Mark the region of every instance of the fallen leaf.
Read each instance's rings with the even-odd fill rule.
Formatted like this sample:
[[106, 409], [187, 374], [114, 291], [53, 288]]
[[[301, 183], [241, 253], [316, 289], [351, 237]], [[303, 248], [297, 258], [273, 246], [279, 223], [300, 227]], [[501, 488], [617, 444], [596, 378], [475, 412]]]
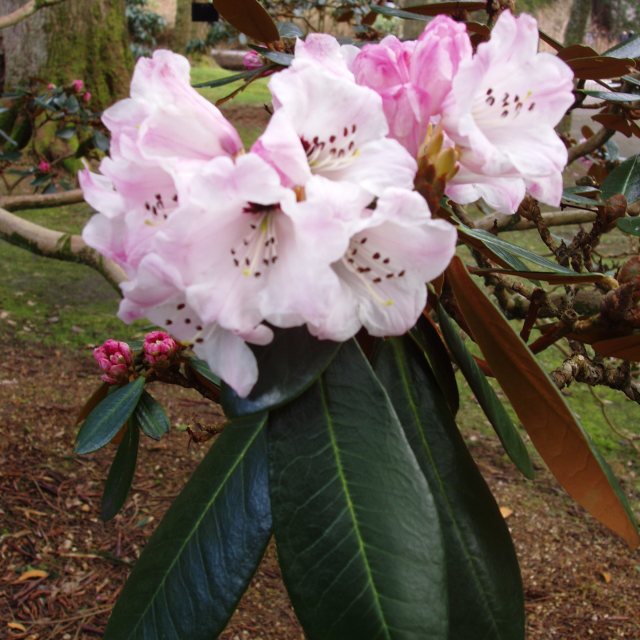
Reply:
[[612, 579], [612, 575], [608, 572], [600, 572], [600, 576], [605, 583], [611, 583]]
[[10, 629], [23, 632], [26, 632], [26, 627], [20, 623], [14, 622], [8, 622], [7, 625]]
[[502, 505], [499, 509], [502, 516], [505, 519], [509, 518], [514, 512], [511, 508], [503, 506]]
[[23, 582], [30, 579], [39, 578], [44, 578], [48, 577], [49, 573], [43, 570], [33, 569], [34, 570], [29, 570], [20, 575], [20, 577], [13, 583], [15, 584]]

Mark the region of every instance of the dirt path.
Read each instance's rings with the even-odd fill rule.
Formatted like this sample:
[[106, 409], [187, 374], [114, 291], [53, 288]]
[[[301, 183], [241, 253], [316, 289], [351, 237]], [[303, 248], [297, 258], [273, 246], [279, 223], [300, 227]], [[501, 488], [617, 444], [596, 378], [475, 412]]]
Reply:
[[[175, 429], [159, 443], [144, 439], [133, 492], [123, 512], [108, 524], [101, 523], [98, 514], [102, 486], [114, 448], [80, 458], [71, 455], [75, 414], [97, 383], [90, 354], [25, 352], [5, 341], [0, 366], [0, 421], [4, 436], [0, 444], [0, 637], [36, 640], [66, 640], [101, 637], [110, 610], [131, 566], [167, 507], [202, 457], [206, 445], [188, 447], [188, 435]], [[524, 481], [504, 458], [493, 439], [470, 434], [470, 447], [508, 517], [522, 565], [527, 603], [529, 640], [640, 639], [640, 552], [633, 552], [584, 515], [541, 470], [535, 483]], [[222, 635], [223, 640], [290, 640], [303, 638], [281, 582], [272, 547], [227, 630]], [[159, 388], [156, 394], [166, 402], [174, 425], [214, 424], [222, 419], [217, 408], [186, 392]]]

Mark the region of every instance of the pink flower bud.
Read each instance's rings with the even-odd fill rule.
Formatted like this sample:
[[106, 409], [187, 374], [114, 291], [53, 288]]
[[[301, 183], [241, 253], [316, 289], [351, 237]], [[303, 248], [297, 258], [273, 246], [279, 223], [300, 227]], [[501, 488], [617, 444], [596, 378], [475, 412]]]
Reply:
[[255, 69], [259, 68], [263, 66], [263, 62], [261, 58], [257, 52], [251, 50], [246, 53], [243, 57], [243, 64], [246, 69]]
[[146, 362], [152, 366], [159, 367], [164, 367], [169, 365], [178, 351], [179, 347], [175, 340], [168, 333], [161, 331], [153, 331], [146, 335], [143, 347]]
[[43, 173], [47, 173], [51, 170], [51, 166], [50, 163], [45, 160], [41, 160], [38, 164], [38, 169]]
[[127, 343], [110, 339], [94, 350], [93, 355], [98, 365], [103, 372], [101, 379], [110, 384], [122, 384], [128, 382], [130, 373], [132, 372], [132, 351]]
[[71, 86], [75, 92], [79, 93], [79, 92], [83, 91], [85, 85], [84, 84], [83, 80], [78, 79], [71, 81]]
[[88, 91], [83, 94], [82, 99], [84, 103], [88, 103], [90, 102], [92, 98], [92, 94]]

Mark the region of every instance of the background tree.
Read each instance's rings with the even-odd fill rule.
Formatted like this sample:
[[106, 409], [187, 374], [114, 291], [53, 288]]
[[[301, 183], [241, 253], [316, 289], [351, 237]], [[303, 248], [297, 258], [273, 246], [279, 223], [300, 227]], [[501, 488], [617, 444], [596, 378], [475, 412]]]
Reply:
[[[92, 92], [94, 108], [103, 108], [127, 93], [132, 64], [125, 14], [125, 0], [67, 0], [59, 5], [43, 8], [19, 23], [2, 31], [0, 48], [3, 61], [3, 90], [9, 89], [28, 82], [31, 77], [40, 77], [57, 84], [68, 82], [76, 78], [84, 80]], [[26, 4], [23, 0], [0, 0], [0, 15], [6, 15]]]

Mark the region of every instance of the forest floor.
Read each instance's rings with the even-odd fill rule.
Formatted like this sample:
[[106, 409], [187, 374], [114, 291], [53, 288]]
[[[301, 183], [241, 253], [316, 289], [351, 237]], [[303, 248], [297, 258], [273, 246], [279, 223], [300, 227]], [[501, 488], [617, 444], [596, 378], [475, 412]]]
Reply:
[[[0, 637], [39, 640], [66, 640], [101, 637], [108, 615], [131, 568], [149, 536], [209, 446], [190, 442], [185, 426], [214, 425], [223, 419], [218, 408], [192, 393], [172, 388], [153, 389], [154, 394], [165, 404], [175, 428], [159, 442], [143, 438], [133, 490], [122, 513], [106, 524], [99, 519], [101, 489], [116, 447], [111, 446], [92, 455], [79, 457], [72, 454], [76, 415], [98, 381], [89, 349], [42, 350], [10, 339], [5, 326], [2, 330], [3, 357], [0, 361], [0, 423], [4, 432], [0, 447]], [[640, 552], [634, 552], [591, 519], [566, 496], [540, 464], [535, 482], [525, 480], [505, 458], [496, 438], [481, 430], [465, 429], [466, 440], [507, 519], [519, 555], [525, 588], [528, 636], [529, 640], [640, 639]], [[288, 640], [304, 638], [280, 577], [273, 544], [222, 638], [226, 640]], [[630, 494], [637, 478], [635, 465], [616, 464], [615, 469]], [[631, 496], [636, 506], [640, 500], [638, 492]]]
[[[0, 638], [39, 640], [68, 640], [100, 638], [119, 592], [144, 544], [210, 445], [192, 442], [186, 427], [212, 426], [224, 420], [218, 407], [183, 389], [157, 387], [153, 392], [168, 410], [173, 428], [159, 443], [143, 437], [133, 489], [122, 512], [107, 524], [99, 520], [101, 490], [116, 447], [81, 457], [72, 454], [78, 411], [99, 382], [90, 348], [109, 336], [125, 339], [140, 331], [139, 327], [115, 329], [116, 294], [94, 273], [82, 267], [44, 260], [7, 245], [0, 245], [0, 263], [5, 271], [0, 286], [0, 342], [4, 347], [0, 365], [0, 534]], [[521, 566], [526, 600], [528, 640], [640, 640], [640, 550], [632, 551], [574, 504], [536, 458], [537, 476], [533, 482], [522, 477], [505, 456], [496, 437], [490, 433], [474, 401], [466, 395], [461, 425], [467, 444], [502, 509], [514, 539]], [[273, 543], [221, 639], [226, 640], [291, 640], [304, 638], [280, 576]], [[640, 509], [640, 461], [628, 441], [597, 426], [593, 427], [637, 514]], [[259, 107], [244, 104], [233, 111], [233, 119], [249, 141], [269, 116]], [[637, 404], [604, 398], [618, 422], [628, 429], [637, 429]], [[88, 214], [71, 208], [50, 221], [69, 231], [77, 231]], [[587, 409], [579, 390], [572, 390], [587, 428], [600, 411], [595, 401]], [[44, 212], [24, 212], [26, 218], [43, 221]]]

